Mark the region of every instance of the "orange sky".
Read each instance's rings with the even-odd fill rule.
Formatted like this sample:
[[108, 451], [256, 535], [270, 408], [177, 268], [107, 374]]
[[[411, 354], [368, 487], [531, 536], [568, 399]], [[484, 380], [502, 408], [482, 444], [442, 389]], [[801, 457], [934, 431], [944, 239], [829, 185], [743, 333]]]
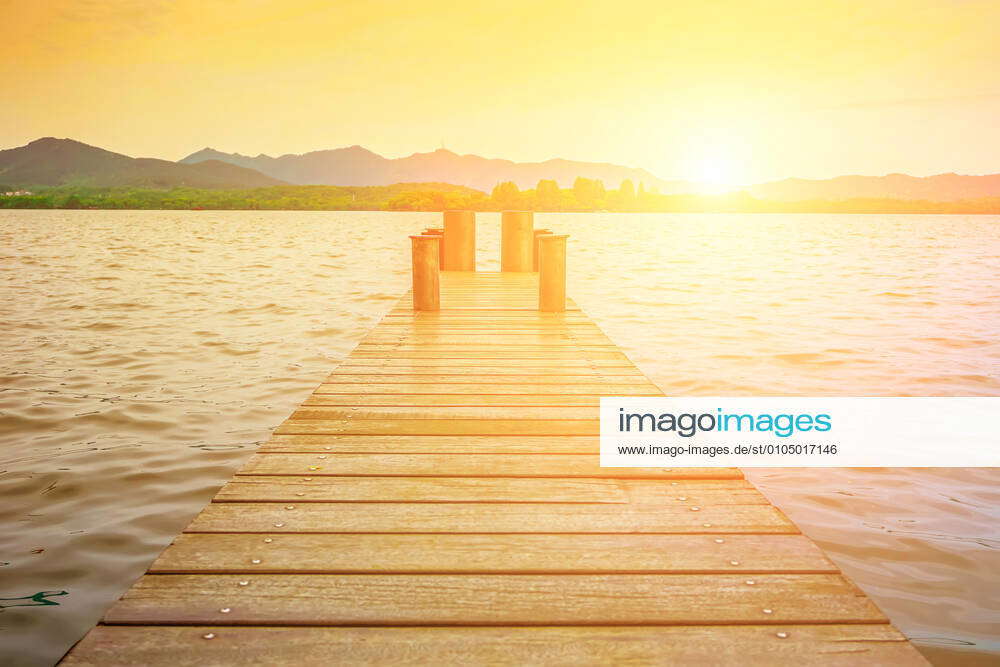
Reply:
[[613, 162], [645, 167], [662, 177], [745, 183], [790, 176], [825, 177], [847, 173], [996, 173], [1000, 165], [1000, 3], [956, 0], [631, 1], [444, 2], [215, 0], [0, 0], [1, 97], [0, 148], [21, 145], [40, 136], [70, 137], [131, 155], [177, 159], [206, 145], [225, 151], [277, 154], [360, 144], [392, 158], [445, 145], [456, 152], [531, 161], [557, 157]]

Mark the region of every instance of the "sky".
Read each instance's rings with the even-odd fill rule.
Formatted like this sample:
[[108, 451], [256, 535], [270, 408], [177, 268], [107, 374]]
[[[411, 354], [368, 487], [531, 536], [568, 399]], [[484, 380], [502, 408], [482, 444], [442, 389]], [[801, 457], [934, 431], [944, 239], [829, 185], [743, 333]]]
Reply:
[[824, 178], [845, 174], [1000, 173], [1000, 2], [967, 0], [863, 0], [564, 1], [310, 0], [0, 0], [0, 148], [16, 147], [42, 136], [69, 137], [128, 155], [177, 159], [206, 146], [231, 153], [280, 155], [359, 144], [391, 158], [446, 147], [452, 151], [531, 162], [557, 157], [645, 167], [659, 177], [741, 185], [789, 177]]

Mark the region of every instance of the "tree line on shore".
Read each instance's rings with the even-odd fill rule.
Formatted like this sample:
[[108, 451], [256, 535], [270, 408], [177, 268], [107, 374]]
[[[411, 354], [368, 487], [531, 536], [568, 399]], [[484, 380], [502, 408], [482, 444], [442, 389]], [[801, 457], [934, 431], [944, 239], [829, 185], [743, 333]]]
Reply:
[[193, 189], [94, 188], [67, 186], [33, 189], [29, 194], [2, 195], [6, 189], [0, 186], [0, 208], [43, 209], [169, 209], [244, 210], [348, 210], [437, 211], [452, 209], [484, 211], [517, 210], [581, 212], [732, 212], [899, 213], [1000, 214], [1000, 197], [944, 202], [916, 200], [870, 199], [783, 201], [757, 199], [743, 191], [717, 195], [663, 194], [625, 179], [617, 189], [608, 190], [600, 180], [580, 177], [570, 188], [562, 188], [553, 180], [540, 180], [535, 188], [522, 190], [512, 182], [499, 183], [490, 194], [466, 187], [440, 183], [404, 183], [386, 186], [276, 186], [246, 189]]

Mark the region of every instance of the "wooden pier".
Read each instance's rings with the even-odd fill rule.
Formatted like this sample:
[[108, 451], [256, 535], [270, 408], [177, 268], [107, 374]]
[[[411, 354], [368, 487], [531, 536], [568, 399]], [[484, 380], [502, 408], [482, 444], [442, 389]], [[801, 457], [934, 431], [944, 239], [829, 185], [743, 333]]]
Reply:
[[483, 664], [927, 664], [868, 597], [734, 468], [604, 469], [598, 465], [598, 402], [601, 395], [662, 395], [658, 390], [571, 300], [563, 312], [539, 312], [538, 273], [440, 272], [440, 310], [416, 311], [408, 293], [232, 479], [64, 660], [65, 665]]

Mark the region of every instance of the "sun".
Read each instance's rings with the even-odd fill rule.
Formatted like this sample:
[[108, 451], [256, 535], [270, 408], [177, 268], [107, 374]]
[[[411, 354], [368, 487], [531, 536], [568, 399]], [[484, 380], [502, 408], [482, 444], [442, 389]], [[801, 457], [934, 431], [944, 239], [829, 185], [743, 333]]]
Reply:
[[718, 194], [740, 189], [745, 183], [747, 156], [746, 142], [732, 132], [716, 130], [717, 131], [697, 133], [697, 138], [692, 138], [686, 147], [685, 158], [686, 165], [685, 176], [694, 183], [698, 192], [705, 194]]
[[700, 192], [707, 194], [718, 194], [734, 190], [739, 188], [740, 164], [733, 154], [723, 149], [708, 150], [698, 157], [692, 167], [692, 175]]
[[716, 194], [730, 190], [735, 186], [734, 179], [734, 171], [732, 163], [725, 159], [717, 156], [711, 156], [704, 159], [697, 167], [696, 178], [700, 190], [710, 194]]

